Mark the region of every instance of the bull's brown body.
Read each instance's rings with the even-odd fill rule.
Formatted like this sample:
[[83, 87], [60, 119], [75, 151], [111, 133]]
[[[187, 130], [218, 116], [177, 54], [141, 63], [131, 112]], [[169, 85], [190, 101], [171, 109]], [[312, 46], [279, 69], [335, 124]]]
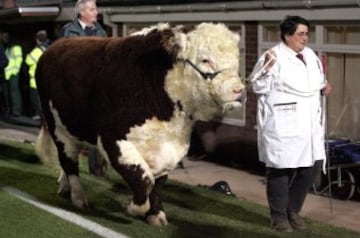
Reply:
[[[38, 65], [36, 76], [39, 94], [48, 128], [57, 148], [61, 166], [64, 172], [60, 179], [60, 190], [71, 192], [72, 202], [79, 207], [87, 206], [87, 201], [79, 181], [79, 172], [76, 159], [79, 148], [84, 144], [97, 146], [101, 153], [122, 176], [134, 191], [134, 197], [127, 210], [132, 215], [145, 216], [150, 223], [164, 226], [167, 222], [159, 194], [160, 186], [166, 181], [167, 173], [174, 168], [188, 150], [191, 128], [196, 120], [210, 119], [221, 110], [224, 104], [233, 102], [241, 95], [243, 86], [238, 77], [238, 57], [237, 38], [223, 26], [208, 24], [206, 27], [218, 34], [217, 29], [224, 31], [226, 41], [215, 43], [211, 41], [206, 45], [197, 45], [196, 34], [203, 37], [206, 44], [204, 29], [199, 28], [192, 36], [176, 29], [165, 26], [155, 28], [141, 34], [123, 38], [84, 38], [62, 39], [54, 43], [43, 55]], [[206, 60], [191, 53], [201, 46], [202, 57], [210, 57]], [[214, 79], [202, 78], [201, 71], [210, 74], [216, 72]], [[225, 59], [217, 59], [209, 54], [223, 55]]]

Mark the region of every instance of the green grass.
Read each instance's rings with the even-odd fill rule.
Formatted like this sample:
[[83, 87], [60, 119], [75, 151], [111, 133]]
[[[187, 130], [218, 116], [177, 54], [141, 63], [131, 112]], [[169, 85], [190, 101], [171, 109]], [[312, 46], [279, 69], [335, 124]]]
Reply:
[[[106, 178], [97, 178], [87, 174], [86, 160], [81, 160], [81, 172], [82, 182], [90, 203], [90, 208], [85, 211], [74, 208], [69, 200], [58, 195], [56, 181], [58, 174], [58, 169], [41, 165], [34, 154], [32, 145], [28, 144], [4, 141], [0, 141], [0, 184], [14, 187], [32, 195], [41, 202], [70, 211], [96, 222], [104, 226], [132, 237], [160, 238], [165, 237], [183, 238], [200, 237], [230, 237], [332, 237], [360, 237], [359, 233], [306, 219], [308, 229], [304, 231], [296, 231], [290, 234], [277, 233], [269, 229], [268, 208], [237, 198], [228, 196], [200, 187], [196, 187], [169, 180], [163, 189], [164, 207], [170, 224], [163, 228], [153, 227], [147, 224], [144, 220], [125, 216], [124, 207], [131, 197], [131, 192], [128, 187], [117, 173], [110, 168]], [[99, 237], [93, 233], [59, 218], [22, 201], [0, 190], [0, 237], [15, 238], [27, 237], [46, 238], [69, 237], [73, 238], [82, 237]]]

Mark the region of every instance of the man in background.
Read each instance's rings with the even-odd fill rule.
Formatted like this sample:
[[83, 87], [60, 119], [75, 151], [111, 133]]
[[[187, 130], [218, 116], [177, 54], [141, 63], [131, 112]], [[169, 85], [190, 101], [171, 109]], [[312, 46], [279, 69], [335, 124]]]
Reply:
[[98, 14], [98, 10], [96, 4], [96, 0], [78, 0], [75, 6], [76, 19], [72, 22], [64, 26], [60, 35], [60, 36], [65, 37], [93, 36], [97, 36], [106, 37], [107, 35], [105, 31], [102, 27], [97, 21]]
[[[62, 37], [72, 37], [95, 36], [106, 37], [107, 35], [105, 31], [102, 27], [97, 20], [98, 15], [98, 11], [96, 3], [96, 0], [79, 0], [76, 2], [75, 9], [76, 19], [72, 22], [64, 26], [60, 35]], [[88, 152], [89, 168], [89, 172], [94, 175], [99, 176], [104, 176], [104, 171], [105, 165], [103, 160], [99, 157], [98, 152], [96, 148], [89, 148]]]
[[40, 102], [37, 90], [36, 82], [35, 77], [35, 73], [37, 65], [39, 59], [43, 53], [47, 48], [49, 44], [47, 33], [45, 30], [41, 30], [37, 32], [35, 37], [36, 45], [32, 50], [31, 52], [27, 54], [25, 61], [29, 68], [28, 71], [30, 79], [29, 78], [30, 96], [30, 101], [33, 111], [33, 117], [31, 117], [35, 120], [40, 120], [41, 110]]

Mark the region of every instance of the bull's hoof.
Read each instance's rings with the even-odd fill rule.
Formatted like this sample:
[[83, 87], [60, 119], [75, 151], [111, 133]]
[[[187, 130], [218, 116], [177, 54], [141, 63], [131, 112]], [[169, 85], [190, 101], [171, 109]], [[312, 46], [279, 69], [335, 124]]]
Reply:
[[89, 208], [88, 200], [87, 199], [85, 195], [83, 194], [78, 194], [72, 193], [71, 195], [71, 199], [74, 206], [81, 209], [85, 209]]
[[148, 215], [146, 218], [147, 222], [151, 225], [161, 227], [168, 225], [168, 223], [165, 212], [161, 211], [158, 214], [154, 215]]
[[69, 183], [71, 190], [71, 199], [74, 206], [81, 209], [85, 209], [89, 207], [88, 205], [88, 201], [80, 182], [79, 176], [77, 175], [69, 175], [68, 178]]
[[62, 197], [68, 199], [72, 198], [71, 197], [71, 195], [70, 190], [66, 190], [59, 188], [57, 193]]
[[78, 208], [84, 210], [88, 209], [89, 207], [88, 201], [78, 200], [72, 200], [73, 205]]
[[59, 187], [58, 192], [59, 195], [64, 198], [69, 199], [71, 198], [71, 200], [74, 206], [81, 209], [86, 209], [89, 207], [87, 198], [83, 192], [71, 192], [70, 190]]
[[133, 216], [145, 217], [146, 212], [148, 212], [150, 208], [150, 206], [149, 199], [147, 199], [145, 203], [142, 205], [137, 205], [132, 202], [128, 205], [127, 206], [126, 211], [128, 215]]

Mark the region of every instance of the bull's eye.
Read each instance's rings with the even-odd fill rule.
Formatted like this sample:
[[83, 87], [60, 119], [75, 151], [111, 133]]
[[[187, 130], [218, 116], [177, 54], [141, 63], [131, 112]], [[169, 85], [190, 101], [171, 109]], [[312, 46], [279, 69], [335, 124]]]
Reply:
[[209, 60], [207, 59], [203, 59], [201, 62], [205, 64], [208, 64], [209, 62]]

